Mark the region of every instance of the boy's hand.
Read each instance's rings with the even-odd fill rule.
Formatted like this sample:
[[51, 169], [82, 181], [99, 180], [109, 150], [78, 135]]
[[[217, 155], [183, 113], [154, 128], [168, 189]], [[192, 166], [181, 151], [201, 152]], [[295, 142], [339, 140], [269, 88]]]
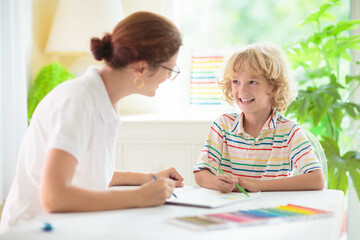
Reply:
[[[244, 189], [249, 192], [256, 192], [261, 191], [260, 187], [260, 183], [261, 181], [256, 179], [252, 179], [241, 177], [237, 177], [237, 183]], [[237, 189], [236, 187], [236, 191], [240, 191]]]
[[231, 175], [217, 175], [216, 177], [215, 184], [216, 182], [216, 187], [220, 192], [225, 193], [233, 191], [235, 188], [236, 179]]

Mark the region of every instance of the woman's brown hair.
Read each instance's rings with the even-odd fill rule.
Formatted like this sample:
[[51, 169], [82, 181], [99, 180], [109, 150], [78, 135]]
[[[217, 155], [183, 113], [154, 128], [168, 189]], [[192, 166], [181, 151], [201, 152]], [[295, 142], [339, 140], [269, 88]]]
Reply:
[[91, 38], [91, 50], [93, 55], [96, 60], [105, 60], [106, 64], [115, 69], [122, 68], [134, 62], [142, 60], [146, 61], [153, 69], [157, 68], [160, 64], [168, 61], [179, 49], [182, 44], [181, 36], [178, 29], [171, 21], [160, 15], [149, 12], [135, 12], [118, 23], [111, 34], [107, 33], [102, 39], [96, 38]]

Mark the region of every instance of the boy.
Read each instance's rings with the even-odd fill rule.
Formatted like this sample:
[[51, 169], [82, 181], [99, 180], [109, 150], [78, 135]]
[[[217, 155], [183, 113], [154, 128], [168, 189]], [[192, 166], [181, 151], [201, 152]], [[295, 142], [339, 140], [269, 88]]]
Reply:
[[[290, 80], [286, 64], [280, 48], [267, 44], [253, 44], [247, 46], [232, 56], [225, 67], [224, 76], [218, 83], [226, 99], [230, 104], [236, 103], [241, 110], [241, 114], [224, 114], [213, 123], [209, 131], [208, 138], [196, 164], [193, 170], [197, 184], [203, 187], [218, 190], [222, 192], [238, 191], [235, 186], [236, 182], [243, 188], [251, 192], [261, 191], [302, 190], [318, 190], [324, 188], [324, 179], [321, 167], [309, 142], [299, 125], [283, 117], [280, 112], [284, 112], [291, 101]], [[218, 168], [222, 169], [226, 174], [219, 174]], [[292, 176], [294, 168], [298, 175]]]

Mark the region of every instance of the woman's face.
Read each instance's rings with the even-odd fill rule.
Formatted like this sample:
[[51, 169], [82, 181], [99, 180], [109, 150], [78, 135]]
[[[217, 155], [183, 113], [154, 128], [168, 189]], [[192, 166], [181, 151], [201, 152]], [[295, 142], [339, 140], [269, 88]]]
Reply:
[[146, 96], [150, 96], [151, 97], [155, 95], [157, 89], [161, 83], [167, 80], [171, 72], [172, 71], [168, 69], [172, 69], [175, 67], [177, 59], [178, 53], [178, 52], [173, 56], [171, 57], [169, 61], [162, 64], [161, 65], [157, 70], [153, 71], [154, 70], [149, 70], [145, 71], [143, 75], [143, 79], [145, 83], [144, 85], [142, 94]]

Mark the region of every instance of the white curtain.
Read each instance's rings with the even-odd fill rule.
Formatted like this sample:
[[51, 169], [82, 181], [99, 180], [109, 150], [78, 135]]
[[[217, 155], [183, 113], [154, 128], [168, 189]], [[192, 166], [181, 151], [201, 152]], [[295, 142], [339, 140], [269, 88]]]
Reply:
[[29, 74], [31, 46], [32, 40], [32, 0], [0, 0], [0, 119], [0, 199], [5, 199], [14, 176], [17, 160], [17, 156], [21, 140], [27, 127], [27, 86], [29, 82], [30, 74]]

